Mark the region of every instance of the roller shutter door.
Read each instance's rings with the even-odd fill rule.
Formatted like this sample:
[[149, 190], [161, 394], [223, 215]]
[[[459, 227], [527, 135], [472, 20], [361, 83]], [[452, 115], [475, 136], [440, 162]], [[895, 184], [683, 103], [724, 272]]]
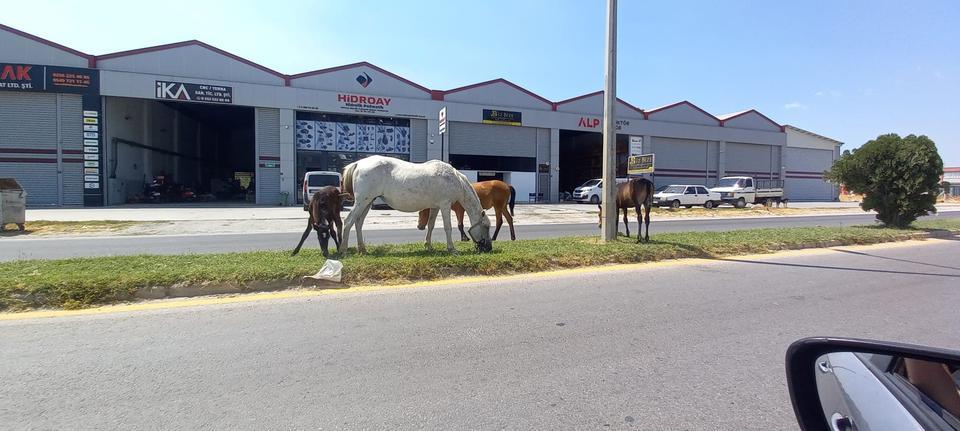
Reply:
[[415, 162], [423, 162], [427, 160], [427, 120], [411, 119], [410, 122], [410, 136], [411, 140], [410, 151], [410, 161]]
[[28, 206], [47, 205], [59, 205], [58, 160], [57, 94], [0, 92], [0, 177], [15, 177], [28, 194], [27, 200]]
[[829, 169], [833, 162], [834, 152], [829, 150], [802, 148], [787, 148], [785, 154], [786, 177], [785, 182], [785, 194], [788, 199], [797, 200], [818, 200], [831, 201], [836, 197], [835, 186], [823, 179], [823, 171]]
[[[710, 185], [711, 178], [716, 178], [716, 166], [715, 157], [709, 153], [712, 148], [715, 154], [715, 148], [705, 141], [658, 137], [651, 137], [651, 148], [655, 155], [655, 187], [660, 187], [671, 184], [697, 184]], [[714, 161], [711, 167], [710, 161]]]
[[477, 123], [451, 122], [449, 142], [451, 154], [498, 156], [523, 157], [537, 157], [537, 128], [481, 124]]
[[779, 162], [778, 147], [770, 145], [735, 143], [726, 143], [725, 164], [725, 176], [752, 176], [760, 179], [779, 178], [779, 169], [772, 168]]
[[256, 108], [256, 154], [257, 158], [256, 179], [256, 203], [263, 205], [280, 205], [280, 113], [279, 109]]

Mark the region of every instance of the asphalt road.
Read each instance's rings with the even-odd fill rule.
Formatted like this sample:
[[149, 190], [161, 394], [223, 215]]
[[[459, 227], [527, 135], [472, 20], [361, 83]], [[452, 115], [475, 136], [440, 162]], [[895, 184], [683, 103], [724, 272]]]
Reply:
[[[302, 236], [302, 231], [285, 233], [131, 236], [121, 236], [86, 238], [0, 238], [0, 261], [23, 259], [51, 259], [86, 256], [126, 255], [147, 253], [152, 254], [208, 253], [223, 252], [288, 249], [292, 250]], [[856, 214], [855, 215], [718, 219], [714, 220], [656, 220], [650, 225], [653, 236], [660, 232], [697, 231], [723, 231], [766, 227], [817, 226], [840, 226], [870, 224], [876, 222], [872, 214]], [[596, 234], [600, 231], [595, 223], [579, 224], [552, 224], [517, 226], [517, 238], [537, 238]], [[425, 232], [410, 228], [365, 231], [365, 239], [368, 244], [423, 242]], [[960, 211], [945, 211], [935, 217], [960, 218]], [[445, 241], [442, 228], [434, 231], [434, 239], [442, 246]], [[315, 236], [311, 236], [303, 247], [318, 247]], [[500, 239], [509, 239], [509, 231], [504, 226]], [[351, 235], [350, 245], [356, 246], [355, 230]], [[631, 222], [631, 233], [635, 234], [637, 226]], [[459, 234], [454, 231], [454, 239], [458, 240]]]
[[511, 278], [449, 286], [353, 293], [90, 316], [0, 322], [0, 416], [6, 429], [731, 429], [796, 429], [784, 378], [784, 353], [790, 342], [805, 336], [828, 335], [864, 337], [960, 348], [960, 324], [956, 306], [960, 301], [960, 240], [934, 240], [923, 244], [809, 252], [682, 265], [656, 264], [634, 269]]

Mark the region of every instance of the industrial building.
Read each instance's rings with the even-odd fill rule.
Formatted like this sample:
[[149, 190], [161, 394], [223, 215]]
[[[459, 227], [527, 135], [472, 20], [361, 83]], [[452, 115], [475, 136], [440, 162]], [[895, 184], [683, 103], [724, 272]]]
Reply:
[[[561, 194], [600, 174], [602, 91], [553, 102], [502, 78], [447, 90], [433, 90], [366, 62], [295, 74], [284, 74], [196, 40], [93, 56], [0, 24], [0, 177], [15, 177], [28, 190], [30, 206], [114, 205], [145, 200], [158, 181], [190, 187], [191, 197], [255, 202], [264, 205], [296, 205], [305, 170], [340, 170], [345, 164], [375, 153], [417, 162], [438, 158], [449, 162], [475, 180], [499, 178], [516, 187], [520, 201], [559, 201]], [[840, 142], [775, 121], [753, 109], [716, 116], [686, 101], [644, 110], [621, 99], [617, 105], [618, 175], [625, 175], [629, 137], [641, 138], [643, 151], [656, 154], [654, 181], [658, 187], [672, 183], [700, 183], [711, 186], [724, 175], [743, 175], [784, 180], [788, 198], [798, 200], [834, 200], [838, 190], [821, 176], [839, 154]], [[447, 135], [442, 139], [438, 132], [438, 111], [446, 107]]]

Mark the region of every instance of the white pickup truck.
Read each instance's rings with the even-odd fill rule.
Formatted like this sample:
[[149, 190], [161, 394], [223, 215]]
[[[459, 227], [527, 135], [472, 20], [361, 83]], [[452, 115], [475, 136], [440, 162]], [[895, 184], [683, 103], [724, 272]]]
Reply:
[[756, 179], [744, 176], [731, 176], [721, 178], [717, 186], [709, 190], [719, 193], [721, 201], [739, 208], [745, 207], [747, 203], [767, 205], [784, 201], [783, 181], [771, 179]]

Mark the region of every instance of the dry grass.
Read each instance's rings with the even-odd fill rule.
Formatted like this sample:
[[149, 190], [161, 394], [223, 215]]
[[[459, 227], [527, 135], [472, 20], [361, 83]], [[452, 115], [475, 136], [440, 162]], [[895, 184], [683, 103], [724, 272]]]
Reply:
[[139, 222], [131, 221], [119, 221], [107, 220], [85, 221], [44, 221], [33, 221], [25, 223], [25, 231], [21, 232], [16, 230], [16, 225], [10, 224], [6, 225], [7, 230], [0, 232], [0, 236], [7, 237], [30, 235], [72, 235], [109, 233], [113, 233], [127, 229], [137, 224]]

